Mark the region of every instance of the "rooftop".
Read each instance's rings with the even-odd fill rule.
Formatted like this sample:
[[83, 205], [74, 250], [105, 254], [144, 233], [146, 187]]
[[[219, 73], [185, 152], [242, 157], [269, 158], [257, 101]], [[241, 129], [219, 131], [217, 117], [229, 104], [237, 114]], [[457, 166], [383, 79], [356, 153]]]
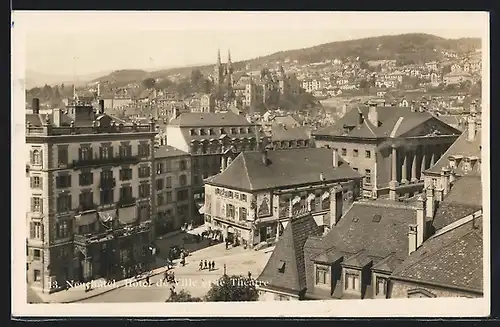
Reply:
[[156, 158], [165, 158], [174, 157], [185, 156], [189, 156], [189, 154], [181, 150], [176, 148], [169, 145], [163, 145], [155, 149], [154, 156]]
[[271, 129], [271, 141], [284, 141], [301, 140], [305, 140], [310, 139], [309, 133], [309, 129], [305, 127], [296, 127], [292, 128], [277, 126], [273, 125]]
[[191, 127], [207, 127], [230, 126], [252, 126], [244, 116], [238, 115], [231, 112], [215, 113], [201, 113], [192, 112], [188, 113], [184, 113], [180, 114], [177, 118], [172, 119], [169, 124], [170, 126]]
[[332, 150], [324, 148], [306, 148], [302, 149], [290, 149], [286, 151], [267, 151], [267, 164], [263, 164], [263, 152], [243, 152], [239, 154], [223, 172], [212, 179], [209, 184], [236, 189], [252, 191], [259, 190], [280, 188], [280, 187], [318, 183], [321, 183], [320, 176], [323, 172], [324, 182], [328, 182], [355, 179], [359, 179], [363, 177], [354, 170], [338, 156], [339, 163], [338, 167], [333, 167], [333, 157]]

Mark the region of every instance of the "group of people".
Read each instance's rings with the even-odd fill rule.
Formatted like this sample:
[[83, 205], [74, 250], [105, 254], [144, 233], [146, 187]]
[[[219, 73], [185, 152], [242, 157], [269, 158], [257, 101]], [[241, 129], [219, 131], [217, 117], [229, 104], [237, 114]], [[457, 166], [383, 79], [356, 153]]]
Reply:
[[205, 260], [201, 260], [199, 266], [199, 270], [203, 270], [208, 269], [210, 271], [215, 270], [215, 261], [210, 261], [212, 262]]

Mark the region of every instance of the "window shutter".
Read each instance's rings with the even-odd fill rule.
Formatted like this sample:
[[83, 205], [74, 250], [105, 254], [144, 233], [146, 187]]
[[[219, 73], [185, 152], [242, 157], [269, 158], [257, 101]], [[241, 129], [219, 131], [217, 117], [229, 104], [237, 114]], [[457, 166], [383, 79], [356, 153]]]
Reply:
[[69, 175], [67, 176], [68, 182], [68, 187], [71, 187], [72, 181], [71, 175]]
[[131, 145], [127, 145], [127, 151], [128, 149], [127, 154], [128, 156], [132, 156], [132, 147]]
[[114, 147], [110, 146], [106, 148], [108, 148], [108, 156], [109, 158], [113, 158], [114, 156], [113, 148]]
[[103, 148], [101, 147], [99, 147], [99, 158], [102, 158], [103, 156]]
[[43, 189], [43, 178], [41, 177], [39, 177], [39, 186], [37, 186], [41, 189]]
[[[40, 238], [43, 242], [44, 238], [44, 224], [40, 224]], [[41, 249], [40, 253], [42, 257], [43, 255], [43, 251]]]
[[93, 173], [89, 173], [90, 178], [89, 176], [90, 180], [90, 182], [89, 180], [90, 184], [93, 184]]
[[44, 199], [40, 198], [40, 211], [38, 212], [43, 213], [43, 200]]
[[82, 148], [79, 148], [78, 150], [78, 154], [79, 160], [82, 160]]
[[40, 161], [39, 164], [42, 165], [43, 165], [43, 152], [41, 149], [39, 153], [40, 154], [39, 157]]
[[34, 178], [32, 177], [30, 177], [30, 188], [33, 188], [34, 184]]
[[33, 164], [34, 163], [34, 159], [33, 150], [30, 150], [30, 164]]
[[119, 157], [123, 157], [124, 156], [123, 153], [124, 148], [123, 150], [123, 145], [119, 147]]
[[33, 240], [35, 233], [34, 223], [32, 222], [30, 222], [30, 238], [32, 238]]

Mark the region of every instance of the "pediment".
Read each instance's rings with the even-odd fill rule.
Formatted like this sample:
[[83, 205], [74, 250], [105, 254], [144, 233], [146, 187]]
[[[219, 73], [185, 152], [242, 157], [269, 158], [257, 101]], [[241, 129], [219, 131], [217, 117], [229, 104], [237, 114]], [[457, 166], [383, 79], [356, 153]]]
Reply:
[[423, 137], [427, 136], [429, 137], [433, 136], [446, 135], [452, 135], [454, 134], [459, 135], [461, 132], [454, 128], [439, 120], [435, 118], [433, 118], [424, 122], [416, 127], [401, 135], [401, 137]]
[[408, 298], [435, 298], [436, 296], [435, 294], [425, 289], [411, 289], [413, 290], [408, 290], [407, 295], [408, 293]]

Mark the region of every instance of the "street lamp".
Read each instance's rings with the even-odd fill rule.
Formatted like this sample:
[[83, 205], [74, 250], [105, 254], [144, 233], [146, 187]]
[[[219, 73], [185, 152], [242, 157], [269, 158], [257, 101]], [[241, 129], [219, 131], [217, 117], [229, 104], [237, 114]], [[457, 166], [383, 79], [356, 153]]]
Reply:
[[226, 276], [226, 264], [224, 264], [223, 268], [224, 266], [224, 276]]

